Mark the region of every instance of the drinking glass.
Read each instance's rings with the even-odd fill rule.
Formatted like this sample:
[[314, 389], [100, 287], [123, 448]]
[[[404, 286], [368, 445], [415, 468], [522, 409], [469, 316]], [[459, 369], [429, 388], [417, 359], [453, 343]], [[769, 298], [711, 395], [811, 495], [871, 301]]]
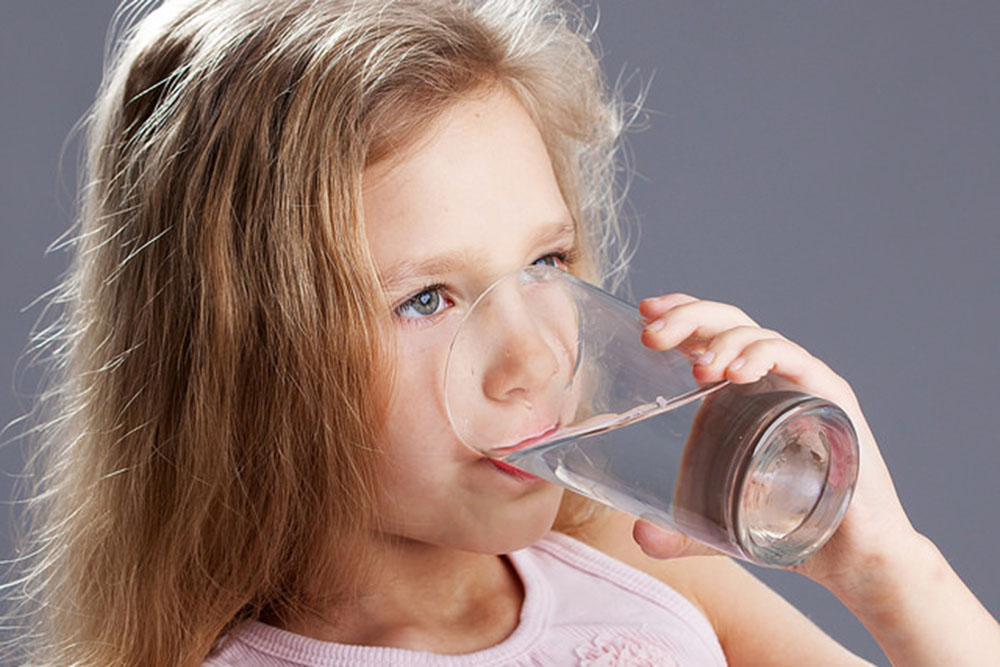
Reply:
[[449, 350], [443, 389], [449, 418], [458, 437], [475, 451], [696, 540], [738, 558], [766, 566], [789, 566], [802, 562], [823, 545], [836, 530], [850, 502], [858, 470], [857, 436], [846, 414], [830, 401], [810, 394], [786, 379], [771, 375], [751, 384], [736, 385], [725, 380], [702, 385], [692, 375], [692, 365], [706, 342], [692, 339], [669, 351], [650, 350], [639, 340], [646, 323], [636, 308], [556, 267], [532, 266], [500, 278], [478, 297], [458, 328]]

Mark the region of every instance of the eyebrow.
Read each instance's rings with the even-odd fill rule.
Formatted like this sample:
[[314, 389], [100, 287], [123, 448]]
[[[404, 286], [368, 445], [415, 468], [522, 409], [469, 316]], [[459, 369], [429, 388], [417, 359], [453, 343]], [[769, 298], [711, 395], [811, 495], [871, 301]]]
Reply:
[[[438, 254], [418, 261], [403, 260], [393, 265], [386, 272], [380, 272], [380, 281], [384, 291], [390, 293], [412, 279], [428, 276], [439, 276], [453, 272], [464, 264], [473, 264], [482, 265], [488, 263], [485, 254], [464, 249], [459, 249]], [[566, 218], [544, 226], [534, 235], [528, 247], [532, 248], [543, 247], [560, 241], [569, 240], [576, 243], [576, 224], [572, 219]]]

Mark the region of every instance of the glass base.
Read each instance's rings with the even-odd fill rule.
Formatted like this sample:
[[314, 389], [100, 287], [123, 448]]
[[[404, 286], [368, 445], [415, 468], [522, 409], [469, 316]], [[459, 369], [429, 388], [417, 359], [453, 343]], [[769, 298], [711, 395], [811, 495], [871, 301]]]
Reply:
[[816, 551], [833, 535], [849, 504], [858, 470], [856, 434], [846, 414], [829, 401], [796, 391], [764, 389], [757, 383], [750, 385], [732, 385], [706, 399], [697, 416], [684, 455], [674, 501], [674, 520], [684, 532], [725, 552], [762, 565], [784, 567], [801, 563]]

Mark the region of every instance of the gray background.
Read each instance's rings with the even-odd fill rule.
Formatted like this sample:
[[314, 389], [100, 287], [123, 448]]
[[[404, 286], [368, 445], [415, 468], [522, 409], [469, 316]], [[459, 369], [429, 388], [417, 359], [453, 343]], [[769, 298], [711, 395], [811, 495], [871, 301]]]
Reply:
[[[915, 526], [934, 540], [995, 616], [1000, 610], [1000, 579], [995, 575], [1000, 458], [996, 437], [997, 344], [1000, 232], [1000, 2], [844, 1], [836, 2], [603, 2], [598, 33], [610, 79], [626, 73], [626, 90], [634, 96], [647, 82], [645, 129], [630, 134], [636, 176], [631, 189], [631, 216], [642, 230], [631, 283], [636, 297], [677, 290], [739, 304], [759, 321], [799, 341], [850, 380], [861, 399]], [[66, 263], [66, 254], [44, 252], [72, 221], [77, 147], [70, 143], [60, 172], [60, 150], [98, 85], [104, 37], [114, 2], [5, 2], [0, 17], [0, 188], [4, 229], [0, 256], [0, 423], [11, 422], [28, 407], [38, 374], [19, 361], [40, 307], [24, 308], [55, 282]], [[872, 638], [831, 595], [795, 574], [758, 572], [836, 638], [867, 658], [885, 663]], [[0, 449], [0, 497], [7, 498], [26, 450], [17, 442]], [[6, 556], [12, 526], [5, 511], [0, 546]]]

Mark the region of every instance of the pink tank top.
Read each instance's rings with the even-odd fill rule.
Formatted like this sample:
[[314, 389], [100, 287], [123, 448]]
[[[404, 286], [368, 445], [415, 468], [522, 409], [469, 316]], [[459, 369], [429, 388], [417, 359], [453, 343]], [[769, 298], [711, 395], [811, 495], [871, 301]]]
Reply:
[[664, 583], [563, 534], [551, 533], [536, 544], [509, 556], [524, 584], [525, 596], [518, 627], [503, 642], [481, 651], [459, 655], [444, 655], [394, 648], [347, 645], [315, 640], [255, 622], [223, 641], [219, 651], [203, 667], [342, 667], [362, 665], [391, 665], [433, 667], [576, 665], [583, 667], [658, 667], [674, 665], [726, 665], [724, 654], [709, 622], [692, 604]]

